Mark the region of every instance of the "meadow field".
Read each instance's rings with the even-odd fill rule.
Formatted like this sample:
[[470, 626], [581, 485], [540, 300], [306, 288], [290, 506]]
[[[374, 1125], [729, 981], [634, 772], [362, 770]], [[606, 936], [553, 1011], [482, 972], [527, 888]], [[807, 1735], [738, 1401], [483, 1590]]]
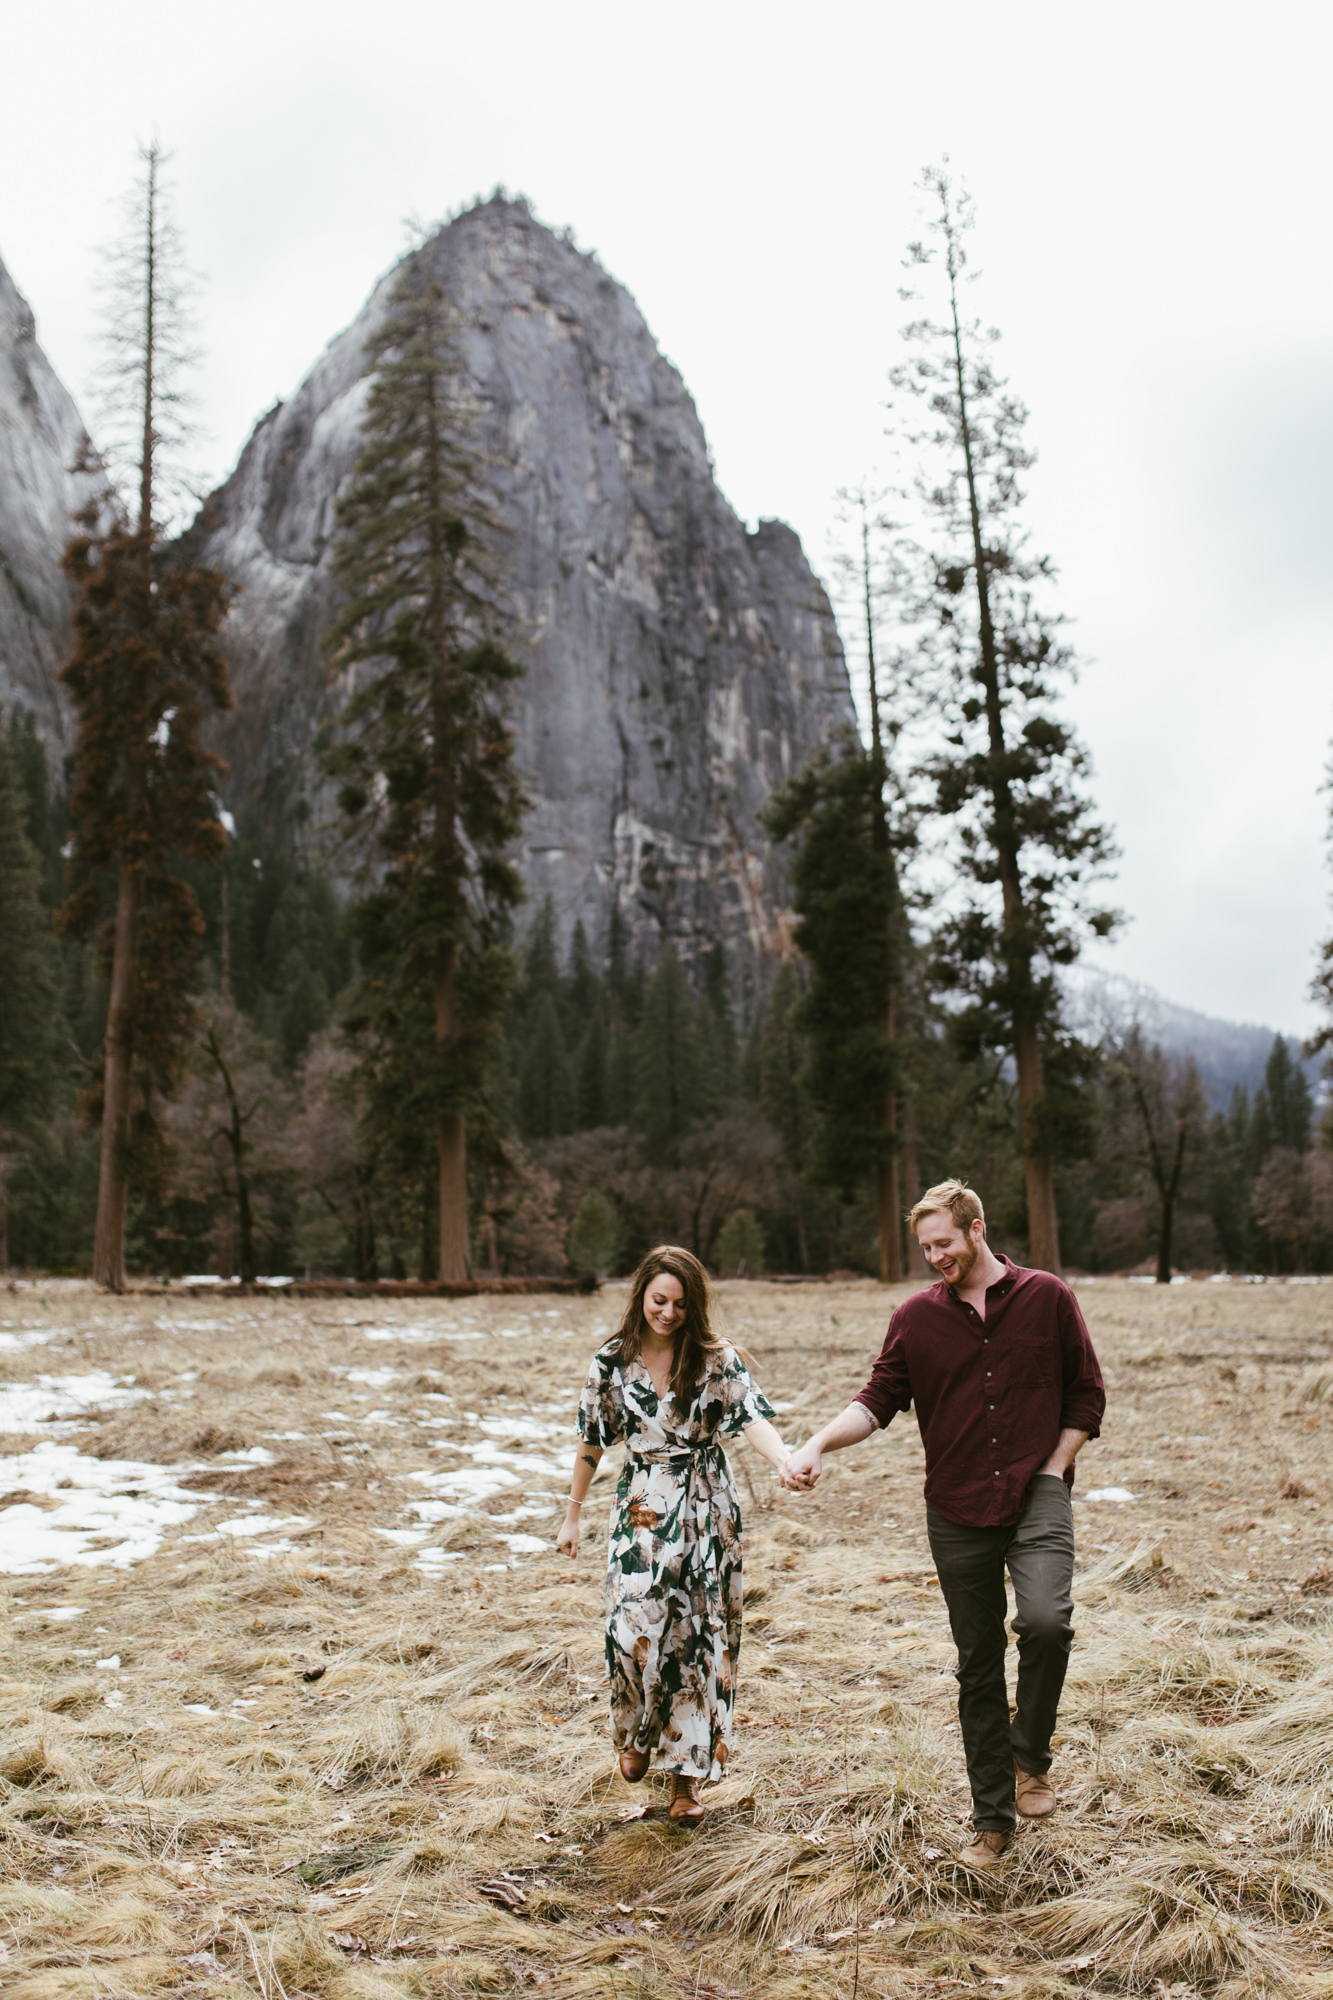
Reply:
[[[608, 1753], [600, 1610], [604, 1534], [619, 1454], [609, 1452], [586, 1509], [584, 1552], [573, 1568], [553, 1550], [571, 1460], [573, 1411], [589, 1354], [615, 1323], [623, 1294], [450, 1300], [101, 1295], [70, 1281], [0, 1291], [0, 1565], [5, 1617], [0, 1742], [0, 1990], [11, 2000], [130, 2000], [173, 1993], [217, 2000], [431, 2000], [460, 1994], [861, 2000], [883, 1995], [1333, 1994], [1333, 1466], [1333, 1286], [1090, 1282], [1078, 1289], [1108, 1376], [1107, 1429], [1079, 1461], [1079, 1632], [1056, 1746], [1059, 1813], [1022, 1833], [992, 1880], [954, 1864], [968, 1821], [948, 1630], [924, 1535], [915, 1420], [834, 1461], [815, 1496], [782, 1495], [756, 1454], [732, 1453], [746, 1514], [746, 1618], [734, 1759], [698, 1832], [670, 1828], [663, 1785], [626, 1786]], [[896, 1295], [872, 1283], [722, 1285], [722, 1326], [745, 1347], [793, 1445], [863, 1383]]]

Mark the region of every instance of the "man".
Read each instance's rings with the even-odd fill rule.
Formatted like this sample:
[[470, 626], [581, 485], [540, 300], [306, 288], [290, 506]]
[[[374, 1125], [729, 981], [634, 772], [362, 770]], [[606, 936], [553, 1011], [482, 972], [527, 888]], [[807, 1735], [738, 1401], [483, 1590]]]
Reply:
[[[850, 1405], [790, 1459], [782, 1483], [807, 1490], [820, 1478], [823, 1453], [859, 1443], [915, 1403], [926, 1459], [925, 1493], [929, 1541], [958, 1651], [959, 1717], [973, 1802], [974, 1834], [959, 1859], [977, 1869], [995, 1865], [1011, 1842], [1017, 1812], [1034, 1819], [1054, 1811], [1050, 1747], [1072, 1639], [1073, 1526], [1071, 1492], [1075, 1456], [1097, 1434], [1106, 1402], [1098, 1363], [1076, 1299], [1060, 1278], [996, 1258], [987, 1243], [982, 1202], [963, 1182], [950, 1179], [928, 1190], [909, 1213], [909, 1225], [941, 1281], [909, 1298], [894, 1314], [869, 1382]], [[1014, 1590], [1019, 1658], [1016, 1711], [1011, 1722], [1005, 1684], [1005, 1567]]]

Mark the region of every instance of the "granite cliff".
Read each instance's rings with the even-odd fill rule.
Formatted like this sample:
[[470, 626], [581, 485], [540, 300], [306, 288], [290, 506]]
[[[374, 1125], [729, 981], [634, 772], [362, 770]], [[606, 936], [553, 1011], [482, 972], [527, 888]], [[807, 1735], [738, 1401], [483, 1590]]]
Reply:
[[33, 314], [0, 261], [0, 702], [32, 711], [42, 735], [56, 748], [66, 744], [68, 715], [55, 676], [69, 649], [69, 594], [59, 563], [72, 529], [71, 516], [96, 488], [94, 481], [71, 470], [87, 438], [74, 403], [37, 342]]
[[[511, 583], [529, 671], [515, 698], [519, 755], [533, 798], [521, 856], [534, 907], [549, 893], [564, 937], [580, 917], [596, 944], [617, 906], [650, 959], [668, 936], [686, 956], [722, 936], [746, 985], [775, 943], [787, 893], [784, 858], [769, 847], [755, 818], [769, 792], [854, 711], [832, 612], [792, 530], [774, 521], [748, 533], [718, 490], [695, 406], [628, 293], [570, 241], [537, 223], [525, 205], [494, 197], [442, 228], [427, 248], [435, 272], [462, 315], [464, 355], [513, 530]], [[336, 496], [353, 465], [366, 386], [363, 343], [386, 301], [390, 272], [352, 326], [334, 340], [291, 400], [262, 419], [195, 531], [199, 552], [241, 583], [228, 636], [237, 705], [220, 746], [233, 765], [227, 800], [235, 811], [254, 800], [268, 816], [305, 810], [317, 824], [328, 808], [311, 752], [315, 733], [343, 697], [322, 666], [321, 640], [332, 602], [329, 560]]]

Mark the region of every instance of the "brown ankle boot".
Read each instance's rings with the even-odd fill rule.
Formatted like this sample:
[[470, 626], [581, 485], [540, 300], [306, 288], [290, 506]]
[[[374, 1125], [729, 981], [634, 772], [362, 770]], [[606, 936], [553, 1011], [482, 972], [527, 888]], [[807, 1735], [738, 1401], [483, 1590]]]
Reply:
[[1006, 1852], [1012, 1842], [1012, 1835], [1001, 1830], [977, 1829], [970, 1843], [959, 1851], [958, 1860], [964, 1865], [972, 1868], [985, 1869], [995, 1866]]
[[646, 1776], [650, 1763], [649, 1753], [635, 1748], [629, 1748], [619, 1753], [619, 1767], [622, 1775], [628, 1783], [638, 1783]]
[[1019, 1814], [1029, 1818], [1047, 1817], [1054, 1811], [1057, 1803], [1055, 1793], [1048, 1776], [1027, 1773], [1015, 1765], [1016, 1793], [1016, 1807]]
[[672, 1772], [671, 1777], [671, 1796], [669, 1816], [673, 1823], [686, 1826], [696, 1826], [702, 1821], [706, 1810], [699, 1797], [699, 1783], [697, 1779]]

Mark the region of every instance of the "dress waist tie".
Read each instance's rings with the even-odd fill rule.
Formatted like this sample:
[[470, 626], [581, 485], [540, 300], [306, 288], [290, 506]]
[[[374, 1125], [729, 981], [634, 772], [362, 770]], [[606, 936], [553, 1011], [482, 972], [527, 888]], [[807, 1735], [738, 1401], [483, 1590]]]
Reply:
[[[698, 1476], [705, 1466], [720, 1472], [724, 1481], [728, 1481], [727, 1461], [721, 1446], [716, 1440], [702, 1440], [696, 1443], [627, 1450], [627, 1463], [633, 1467], [663, 1465], [686, 1477], [682, 1505], [694, 1504]], [[709, 1595], [721, 1591], [715, 1537], [706, 1530], [700, 1537], [702, 1565]]]

